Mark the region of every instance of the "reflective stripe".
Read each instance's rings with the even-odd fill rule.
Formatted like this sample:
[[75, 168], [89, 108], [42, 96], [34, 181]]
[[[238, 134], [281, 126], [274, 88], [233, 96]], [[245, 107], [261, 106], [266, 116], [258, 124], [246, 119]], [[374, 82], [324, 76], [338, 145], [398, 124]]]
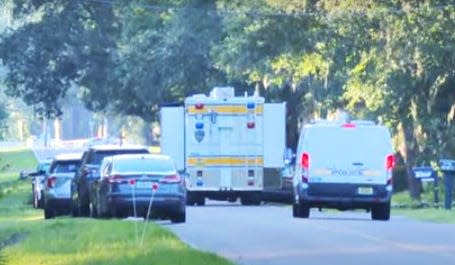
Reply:
[[[205, 105], [204, 108], [200, 109], [196, 109], [195, 105], [188, 105], [186, 110], [189, 115], [202, 114], [213, 112], [220, 115], [246, 114], [247, 113], [252, 110], [247, 109], [247, 105], [245, 104], [238, 104], [234, 105]], [[257, 104], [255, 110], [254, 108], [254, 112], [258, 115], [262, 115], [263, 111], [263, 105], [261, 104]]]
[[209, 156], [203, 157], [197, 156], [199, 157], [189, 157], [187, 160], [187, 165], [191, 167], [196, 167], [196, 166], [200, 167], [211, 166], [237, 166], [252, 165], [263, 166], [263, 156], [244, 156], [246, 157], [238, 156]]

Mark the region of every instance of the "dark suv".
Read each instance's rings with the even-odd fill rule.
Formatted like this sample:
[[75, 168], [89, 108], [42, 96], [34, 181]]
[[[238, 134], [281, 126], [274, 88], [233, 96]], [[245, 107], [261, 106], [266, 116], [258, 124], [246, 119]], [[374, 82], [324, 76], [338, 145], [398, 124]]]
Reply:
[[94, 180], [98, 178], [100, 165], [104, 157], [120, 154], [145, 154], [150, 152], [146, 146], [128, 145], [99, 145], [97, 146], [93, 146], [84, 152], [80, 168], [73, 179], [71, 185], [71, 202], [72, 214], [74, 217], [79, 216], [90, 216], [90, 189]]

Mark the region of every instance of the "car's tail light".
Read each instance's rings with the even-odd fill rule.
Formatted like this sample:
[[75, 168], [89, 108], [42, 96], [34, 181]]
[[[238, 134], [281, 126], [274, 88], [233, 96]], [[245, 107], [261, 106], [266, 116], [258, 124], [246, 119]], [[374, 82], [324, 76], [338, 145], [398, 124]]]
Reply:
[[50, 188], [54, 188], [56, 184], [57, 178], [54, 176], [50, 176], [49, 178], [48, 176], [47, 182], [47, 186]]
[[387, 184], [392, 185], [393, 183], [393, 169], [395, 166], [395, 159], [394, 155], [391, 154], [386, 157], [386, 163], [385, 167], [386, 167], [387, 180]]
[[109, 183], [120, 183], [124, 181], [124, 177], [120, 175], [112, 175], [107, 178], [107, 179]]
[[170, 175], [166, 176], [160, 180], [161, 183], [165, 183], [169, 184], [176, 183], [180, 183], [182, 181], [182, 177], [181, 179], [180, 175], [176, 174], [174, 175]]
[[310, 158], [308, 153], [304, 152], [301, 157], [302, 176], [302, 181], [305, 183], [309, 182], [308, 181], [309, 170], [310, 162]]

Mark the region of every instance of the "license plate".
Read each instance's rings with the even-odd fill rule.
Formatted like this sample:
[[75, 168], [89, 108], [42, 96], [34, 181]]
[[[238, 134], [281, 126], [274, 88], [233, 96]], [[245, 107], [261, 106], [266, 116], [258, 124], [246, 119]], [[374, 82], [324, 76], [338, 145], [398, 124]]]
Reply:
[[152, 182], [146, 181], [138, 181], [136, 184], [136, 188], [141, 189], [152, 189]]
[[358, 190], [358, 194], [361, 195], [372, 195], [373, 193], [373, 188], [371, 187], [359, 187]]

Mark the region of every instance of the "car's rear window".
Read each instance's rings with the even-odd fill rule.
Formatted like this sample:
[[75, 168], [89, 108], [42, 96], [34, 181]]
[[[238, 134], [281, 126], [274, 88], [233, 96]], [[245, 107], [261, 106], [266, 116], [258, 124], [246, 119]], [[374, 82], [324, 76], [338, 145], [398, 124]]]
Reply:
[[91, 161], [89, 161], [89, 164], [98, 165], [100, 165], [105, 157], [110, 156], [121, 154], [144, 154], [149, 153], [148, 150], [144, 149], [124, 149], [120, 150], [110, 150], [96, 151], [91, 158]]
[[113, 164], [113, 171], [118, 172], [141, 173], [154, 172], [171, 173], [175, 171], [173, 162], [169, 159], [151, 159], [147, 158], [145, 159], [129, 159], [115, 160]]
[[50, 173], [67, 173], [76, 172], [76, 171], [80, 165], [81, 160], [66, 160], [64, 161], [57, 161], [54, 163], [52, 165], [50, 169]]

